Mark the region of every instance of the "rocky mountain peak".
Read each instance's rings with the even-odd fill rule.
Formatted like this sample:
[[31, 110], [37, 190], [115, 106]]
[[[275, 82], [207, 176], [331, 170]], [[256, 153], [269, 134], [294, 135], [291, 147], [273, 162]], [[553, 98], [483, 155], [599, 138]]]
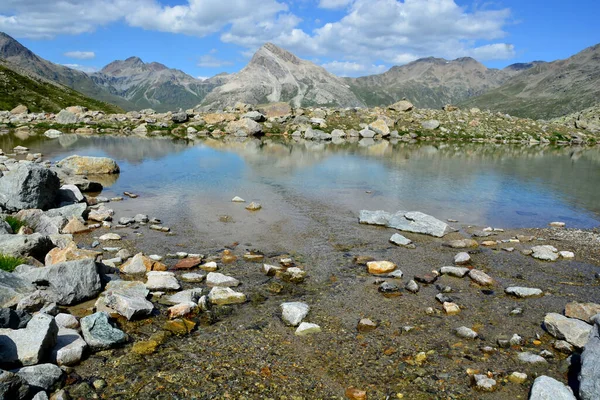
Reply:
[[256, 52], [250, 62], [250, 64], [264, 64], [264, 59], [279, 59], [283, 61], [298, 65], [301, 63], [301, 59], [300, 59], [290, 52], [283, 49], [279, 47], [272, 43], [266, 43]]
[[10, 58], [17, 57], [32, 58], [37, 56], [33, 53], [22, 45], [12, 37], [0, 31], [0, 58], [10, 60]]

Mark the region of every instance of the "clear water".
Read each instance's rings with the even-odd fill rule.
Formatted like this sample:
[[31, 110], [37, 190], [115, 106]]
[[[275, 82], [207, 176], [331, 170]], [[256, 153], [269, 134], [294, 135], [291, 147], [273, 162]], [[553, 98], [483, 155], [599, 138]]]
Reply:
[[39, 136], [5, 134], [0, 136], [0, 146], [5, 152], [17, 145], [23, 145], [54, 161], [73, 154], [111, 157], [118, 161], [122, 171], [118, 177], [105, 181], [105, 195], [119, 195], [126, 190], [141, 195], [135, 210], [158, 216], [172, 216], [172, 223], [187, 222], [221, 214], [241, 215], [230, 201], [236, 194], [249, 201], [260, 201], [265, 211], [260, 217], [272, 222], [283, 217], [298, 221], [307, 210], [286, 204], [302, 199], [307, 204], [326, 204], [344, 212], [357, 213], [360, 209], [419, 210], [443, 219], [454, 218], [465, 224], [488, 225], [510, 228], [547, 226], [551, 221], [565, 221], [570, 227], [589, 228], [600, 225], [600, 148], [585, 148], [472, 144], [414, 144], [377, 142], [373, 145], [278, 141], [274, 140], [220, 141], [209, 139], [193, 142], [169, 139], [150, 139], [134, 137], [88, 137], [68, 135], [52, 140]]

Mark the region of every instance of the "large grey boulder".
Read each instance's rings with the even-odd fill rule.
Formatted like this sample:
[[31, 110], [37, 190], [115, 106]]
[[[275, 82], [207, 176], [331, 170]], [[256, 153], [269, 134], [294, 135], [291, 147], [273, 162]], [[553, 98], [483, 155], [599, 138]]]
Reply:
[[79, 260], [65, 262], [46, 267], [31, 269], [19, 274], [20, 277], [31, 283], [45, 286], [56, 293], [56, 302], [61, 305], [72, 305], [95, 296], [101, 291], [101, 280], [97, 270], [97, 265], [93, 259], [83, 259]]
[[20, 210], [15, 216], [22, 221], [28, 226], [33, 228], [35, 232], [47, 236], [61, 233], [62, 228], [67, 224], [67, 219], [55, 213], [48, 214], [39, 209]]
[[35, 291], [36, 287], [26, 280], [12, 273], [0, 270], [0, 307], [13, 307], [17, 305], [19, 301]]
[[548, 376], [540, 376], [535, 380], [531, 390], [529, 400], [576, 400], [571, 388], [560, 382]]
[[47, 363], [33, 366], [29, 366], [18, 369], [13, 372], [22, 377], [32, 388], [47, 391], [51, 391], [57, 387], [60, 384], [63, 377], [63, 372], [57, 365]]
[[414, 212], [398, 211], [394, 215], [381, 210], [375, 211], [361, 210], [359, 214], [359, 222], [363, 224], [381, 225], [407, 232], [418, 233], [424, 234], [436, 237], [443, 237], [448, 233], [449, 227], [446, 223], [431, 216], [420, 212]]
[[104, 312], [99, 312], [85, 317], [80, 320], [81, 329], [84, 339], [88, 345], [92, 350], [102, 350], [111, 348], [127, 341], [127, 335], [122, 331], [114, 326], [110, 323], [108, 314]]
[[62, 124], [75, 124], [79, 121], [77, 115], [69, 111], [63, 109], [56, 115], [55, 119], [57, 123]]
[[13, 329], [0, 329], [0, 365], [14, 365], [19, 364], [23, 366], [35, 365], [45, 360], [56, 343], [58, 328], [53, 317], [43, 313], [35, 314], [25, 329], [11, 330]]
[[30, 398], [30, 388], [26, 381], [20, 376], [14, 373], [8, 371], [0, 370], [0, 399], [13, 400], [22, 400]]
[[226, 127], [225, 130], [227, 133], [232, 134], [236, 136], [251, 136], [259, 134], [262, 132], [262, 126], [258, 123], [251, 119], [247, 118], [242, 118], [242, 119], [235, 121], [230, 122]]
[[133, 318], [147, 316], [151, 314], [154, 309], [154, 305], [145, 298], [149, 295], [149, 291], [143, 283], [138, 281], [120, 281], [118, 280], [109, 282], [104, 293], [99, 299], [97, 303], [101, 302], [107, 307], [115, 311], [129, 320]]
[[48, 237], [37, 233], [29, 235], [0, 235], [0, 249], [3, 254], [15, 257], [33, 257], [39, 260], [44, 260], [46, 255], [54, 246], [51, 240]]
[[46, 168], [34, 165], [21, 165], [4, 174], [0, 179], [0, 207], [12, 212], [24, 209], [48, 209], [54, 205], [60, 186], [60, 182], [56, 173]]
[[60, 328], [58, 332], [56, 344], [52, 350], [50, 360], [60, 366], [70, 366], [77, 365], [81, 360], [87, 348], [87, 344], [76, 330], [65, 328]]
[[580, 320], [566, 317], [556, 313], [548, 313], [544, 319], [544, 325], [547, 331], [553, 336], [558, 339], [563, 339], [575, 346], [582, 349], [586, 344], [592, 330], [592, 326]]
[[75, 175], [91, 175], [114, 174], [119, 173], [120, 169], [116, 161], [105, 157], [94, 157], [73, 155], [64, 159], [57, 163], [57, 166]]
[[581, 400], [595, 400], [600, 399], [600, 316], [598, 314], [594, 319], [595, 323], [587, 343], [581, 356], [581, 368], [579, 376], [580, 386], [579, 393]]

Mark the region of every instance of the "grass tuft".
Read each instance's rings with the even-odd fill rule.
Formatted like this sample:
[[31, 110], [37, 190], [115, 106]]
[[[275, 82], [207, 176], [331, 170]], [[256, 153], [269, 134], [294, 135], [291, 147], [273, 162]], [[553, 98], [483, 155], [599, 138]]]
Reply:
[[0, 254], [0, 270], [2, 270], [8, 272], [13, 272], [16, 267], [23, 264], [26, 264], [26, 260], [22, 259], [22, 258], [10, 256], [8, 255]]
[[26, 226], [25, 222], [24, 222], [17, 218], [12, 216], [7, 216], [6, 218], [5, 216], [5, 221], [10, 225], [14, 233], [17, 233], [21, 227]]

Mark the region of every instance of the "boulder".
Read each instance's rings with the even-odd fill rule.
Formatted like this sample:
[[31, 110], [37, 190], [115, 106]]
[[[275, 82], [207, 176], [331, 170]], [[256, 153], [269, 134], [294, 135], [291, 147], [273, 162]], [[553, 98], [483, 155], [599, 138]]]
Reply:
[[449, 230], [449, 226], [445, 223], [429, 215], [419, 212], [414, 212], [398, 211], [394, 215], [381, 210], [373, 211], [362, 210], [359, 214], [359, 223], [366, 224], [381, 225], [403, 231], [424, 234], [436, 237], [444, 237]]
[[85, 199], [81, 191], [76, 185], [72, 184], [67, 184], [62, 186], [59, 190], [57, 202], [60, 204], [71, 204], [80, 203], [84, 201]]
[[180, 111], [181, 112], [174, 113], [172, 114], [171, 119], [173, 122], [178, 123], [183, 123], [187, 121], [188, 119], [188, 115], [186, 112]]
[[13, 400], [22, 400], [29, 399], [31, 390], [27, 382], [23, 378], [16, 374], [8, 371], [0, 370], [0, 399]]
[[581, 369], [579, 375], [579, 380], [580, 384], [579, 395], [582, 400], [595, 400], [600, 399], [600, 316], [595, 317], [595, 324], [582, 353], [581, 358]]
[[29, 111], [27, 106], [20, 104], [18, 105], [12, 109], [11, 108], [10, 114], [14, 115], [23, 114], [27, 114]]
[[565, 316], [572, 318], [576, 318], [589, 323], [593, 323], [592, 319], [595, 315], [600, 314], [600, 305], [593, 303], [583, 303], [571, 302], [566, 304], [565, 309]]
[[39, 166], [22, 164], [0, 177], [0, 206], [8, 211], [18, 211], [24, 209], [48, 209], [54, 205], [60, 188], [60, 181], [56, 173], [46, 168]]
[[107, 284], [106, 289], [102, 296], [98, 300], [98, 302], [102, 301], [106, 307], [108, 307], [130, 320], [133, 318], [142, 317], [150, 315], [154, 309], [154, 305], [145, 298], [149, 295], [149, 291], [142, 282], [134, 281], [120, 281], [112, 281]]
[[116, 174], [120, 172], [120, 168], [115, 161], [109, 158], [101, 157], [93, 157], [73, 155], [64, 159], [57, 163], [57, 166], [66, 170], [76, 175], [91, 175], [112, 174]]
[[25, 329], [12, 330], [10, 329], [0, 329], [0, 365], [14, 365], [19, 364], [23, 366], [35, 365], [45, 360], [56, 343], [58, 328], [53, 317], [43, 313], [39, 313], [34, 315], [27, 325]]
[[56, 115], [55, 119], [57, 123], [62, 124], [75, 124], [79, 122], [78, 119], [77, 115], [71, 112], [64, 109], [63, 109]]
[[55, 300], [59, 305], [69, 305], [76, 304], [97, 295], [101, 289], [101, 281], [98, 273], [96, 264], [93, 259], [84, 259], [61, 263], [46, 267], [33, 269], [18, 275], [22, 278], [33, 284], [39, 284], [49, 288], [55, 292], [57, 297]]
[[52, 350], [50, 360], [60, 366], [70, 366], [77, 365], [83, 357], [85, 352], [88, 348], [87, 344], [76, 329], [60, 328], [58, 332], [56, 344]]
[[259, 134], [262, 132], [262, 126], [258, 123], [250, 119], [246, 118], [242, 118], [242, 119], [228, 123], [225, 129], [227, 133], [237, 136], [251, 136]]
[[592, 330], [592, 326], [580, 320], [566, 317], [556, 313], [547, 313], [544, 319], [544, 325], [547, 331], [553, 336], [558, 339], [563, 339], [575, 346], [582, 349], [586, 344]]
[[571, 388], [553, 378], [543, 375], [537, 378], [536, 378], [531, 389], [529, 400], [576, 400], [576, 399]]
[[14, 257], [32, 257], [38, 260], [44, 260], [45, 255], [55, 246], [49, 238], [38, 233], [35, 233], [30, 235], [0, 235], [0, 247], [2, 254]]
[[95, 350], [102, 350], [111, 348], [127, 341], [127, 335], [122, 331], [114, 326], [110, 323], [108, 314], [104, 312], [98, 312], [96, 313], [82, 318], [80, 322], [83, 336], [90, 349]]
[[246, 295], [242, 293], [234, 291], [230, 288], [226, 287], [213, 287], [209, 293], [208, 298], [212, 304], [221, 305], [235, 304], [244, 303], [246, 300]]
[[52, 391], [60, 385], [63, 377], [63, 372], [57, 365], [47, 363], [33, 366], [29, 366], [18, 369], [13, 372], [22, 377], [32, 388], [47, 391]]
[[16, 310], [18, 311], [13, 310], [9, 308], [0, 308], [0, 329], [22, 329], [26, 327], [28, 322], [31, 320], [31, 315], [24, 311]]
[[411, 111], [414, 107], [414, 105], [410, 102], [406, 100], [402, 100], [402, 101], [397, 102], [389, 106], [388, 105], [388, 109], [395, 111], [404, 112]]
[[282, 312], [282, 318], [285, 323], [291, 326], [298, 326], [306, 316], [311, 308], [307, 304], [300, 302], [287, 302], [280, 305]]
[[377, 134], [384, 136], [384, 137], [389, 135], [390, 134], [390, 130], [385, 120], [381, 119], [378, 119], [370, 124], [369, 125], [369, 129]]
[[26, 297], [35, 291], [36, 287], [26, 280], [12, 273], [0, 270], [0, 307], [13, 307], [17, 305], [19, 301]]

